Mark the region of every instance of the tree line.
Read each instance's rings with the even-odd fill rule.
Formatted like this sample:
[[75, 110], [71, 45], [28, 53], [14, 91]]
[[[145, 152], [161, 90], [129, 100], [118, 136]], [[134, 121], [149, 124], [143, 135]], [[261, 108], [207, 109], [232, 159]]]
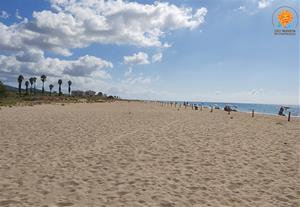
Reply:
[[[35, 77], [30, 77], [29, 79], [25, 81], [25, 94], [27, 95], [32, 94], [36, 94], [36, 86], [37, 78]], [[23, 75], [19, 75], [17, 80], [18, 82], [18, 90], [20, 96], [22, 93], [22, 84], [24, 80], [24, 76]], [[44, 75], [41, 75], [40, 79], [42, 82], [42, 94], [46, 93], [45, 92], [45, 83], [47, 79], [47, 76], [43, 74]], [[60, 79], [58, 80], [59, 92], [59, 96], [63, 95], [62, 94], [61, 86], [63, 82], [62, 79]], [[67, 83], [68, 83], [68, 90], [70, 96], [71, 94], [71, 89], [72, 81], [69, 80]], [[53, 84], [49, 84], [49, 90], [50, 96], [52, 93], [52, 89], [53, 91], [54, 85]], [[29, 86], [30, 84], [30, 88]]]

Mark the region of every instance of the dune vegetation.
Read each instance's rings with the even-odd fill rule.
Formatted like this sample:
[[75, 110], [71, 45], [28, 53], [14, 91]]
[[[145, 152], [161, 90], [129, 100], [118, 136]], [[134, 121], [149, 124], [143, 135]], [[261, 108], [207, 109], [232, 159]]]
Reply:
[[57, 82], [56, 88], [58, 89], [58, 92], [54, 91], [55, 87], [54, 83], [46, 86], [47, 76], [45, 75], [41, 75], [40, 80], [42, 82], [42, 86], [41, 90], [36, 87], [38, 79], [35, 77], [30, 77], [27, 81], [22, 74], [17, 77], [17, 84], [18, 88], [13, 87], [5, 85], [4, 83], [0, 81], [0, 106], [13, 106], [18, 105], [22, 106], [29, 105], [31, 106], [46, 103], [64, 103], [101, 102], [110, 101], [115, 100], [120, 98], [116, 96], [107, 95], [101, 92], [96, 95], [72, 95], [72, 91], [71, 89], [72, 83], [71, 79], [66, 82], [68, 87], [65, 94], [63, 92], [64, 90], [62, 85], [64, 80], [60, 79]]

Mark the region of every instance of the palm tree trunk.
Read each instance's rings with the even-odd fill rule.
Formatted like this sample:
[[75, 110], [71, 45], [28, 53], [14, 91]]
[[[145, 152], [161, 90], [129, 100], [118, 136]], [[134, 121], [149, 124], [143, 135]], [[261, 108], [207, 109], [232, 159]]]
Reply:
[[42, 92], [43, 94], [44, 92], [44, 82], [43, 80]]
[[18, 86], [19, 90], [19, 95], [21, 95], [21, 82], [19, 82], [19, 88]]
[[61, 86], [59, 84], [59, 97], [61, 94]]

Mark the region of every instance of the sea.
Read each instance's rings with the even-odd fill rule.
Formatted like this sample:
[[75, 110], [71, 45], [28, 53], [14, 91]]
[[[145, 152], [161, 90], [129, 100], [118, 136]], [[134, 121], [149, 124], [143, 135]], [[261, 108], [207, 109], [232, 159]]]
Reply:
[[[237, 111], [244, 112], [252, 112], [252, 109], [254, 109], [255, 113], [266, 114], [273, 115], [277, 115], [281, 106], [288, 107], [284, 112], [286, 115], [290, 112], [291, 112], [291, 116], [296, 116], [300, 117], [300, 106], [298, 105], [283, 105], [267, 104], [263, 104], [243, 103], [235, 103], [215, 102], [189, 102], [190, 104], [194, 104], [205, 107], [217, 106], [221, 109], [224, 109], [224, 106], [229, 105], [229, 106], [233, 106], [235, 107]], [[182, 101], [178, 102], [177, 100], [177, 103], [183, 103]]]

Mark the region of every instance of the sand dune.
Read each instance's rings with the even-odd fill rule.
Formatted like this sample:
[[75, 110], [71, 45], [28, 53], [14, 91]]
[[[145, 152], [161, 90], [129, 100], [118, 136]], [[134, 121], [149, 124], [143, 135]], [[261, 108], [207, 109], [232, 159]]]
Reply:
[[299, 184], [300, 120], [295, 118], [288, 123], [285, 117], [257, 115], [253, 118], [247, 113], [233, 113], [229, 115], [221, 110], [210, 113], [208, 108], [201, 112], [189, 109], [165, 107], [153, 103], [121, 102], [113, 103], [46, 105], [27, 107], [1, 108], [0, 113], [0, 206], [84, 207], [89, 206], [152, 206], [165, 207], [180, 206], [184, 207], [225, 206], [299, 207]]

